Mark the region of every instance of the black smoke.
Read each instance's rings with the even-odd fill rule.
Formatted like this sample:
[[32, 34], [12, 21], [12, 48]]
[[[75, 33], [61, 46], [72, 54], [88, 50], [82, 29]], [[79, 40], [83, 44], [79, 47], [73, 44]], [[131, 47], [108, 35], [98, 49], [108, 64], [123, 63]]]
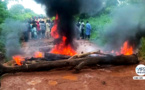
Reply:
[[[94, 14], [98, 12], [103, 6], [103, 1], [105, 0], [35, 0], [36, 2], [41, 3], [41, 4], [46, 6], [46, 9], [47, 15], [51, 17], [51, 16], [55, 16], [57, 13], [59, 18], [58, 22], [58, 26], [57, 28], [60, 36], [64, 36], [68, 37], [67, 38], [66, 44], [72, 44], [75, 37], [75, 21], [74, 16], [79, 14], [82, 13], [88, 13], [92, 15], [94, 12]], [[56, 41], [58, 42], [59, 43], [61, 39], [60, 39]], [[59, 37], [61, 38], [63, 37]]]

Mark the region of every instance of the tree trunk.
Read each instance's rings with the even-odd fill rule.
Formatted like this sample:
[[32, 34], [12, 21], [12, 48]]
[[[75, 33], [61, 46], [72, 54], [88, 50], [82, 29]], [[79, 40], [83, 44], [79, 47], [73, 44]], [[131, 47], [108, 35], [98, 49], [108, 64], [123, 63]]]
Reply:
[[76, 72], [77, 71], [79, 71], [85, 66], [99, 64], [106, 64], [121, 65], [126, 65], [135, 64], [139, 63], [138, 57], [135, 55], [130, 55], [126, 56], [124, 55], [116, 56], [106, 55], [108, 56], [104, 56], [90, 57], [80, 58], [69, 60], [67, 59], [55, 61], [50, 61], [38, 63], [27, 65], [18, 66], [14, 67], [6, 67], [0, 64], [0, 75], [2, 75], [6, 73], [10, 73], [23, 72], [40, 71], [44, 71], [48, 70], [47, 71], [52, 69], [65, 67], [70, 66], [75, 67]]

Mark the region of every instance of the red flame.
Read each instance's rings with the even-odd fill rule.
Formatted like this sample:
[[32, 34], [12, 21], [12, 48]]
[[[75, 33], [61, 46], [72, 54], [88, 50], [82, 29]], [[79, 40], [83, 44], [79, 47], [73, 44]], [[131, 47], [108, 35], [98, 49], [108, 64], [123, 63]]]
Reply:
[[43, 58], [43, 53], [38, 51], [39, 52], [35, 52], [34, 57], [37, 58]]
[[127, 40], [123, 45], [123, 47], [121, 47], [121, 54], [128, 55], [134, 54], [133, 53], [133, 47], [131, 45], [130, 47]]
[[133, 50], [133, 46], [130, 46], [128, 42], [129, 41], [125, 41], [123, 45], [120, 49], [120, 51], [116, 51], [112, 50], [110, 53], [117, 55], [122, 55], [120, 54], [127, 55], [132, 55], [134, 51]]
[[56, 15], [56, 19], [55, 20], [54, 25], [51, 30], [51, 36], [56, 39], [60, 37], [59, 36], [57, 29], [57, 25], [58, 27], [57, 23], [58, 19], [58, 15]]
[[[61, 37], [62, 42], [54, 46], [54, 48], [49, 52], [51, 53], [64, 55], [68, 55], [72, 56], [76, 54], [77, 54], [73, 48], [72, 48], [70, 44], [68, 45], [66, 45], [67, 36], [66, 38], [66, 36], [62, 36], [62, 39]], [[54, 26], [52, 28], [51, 32], [51, 36], [56, 39], [60, 38], [60, 35], [59, 37], [57, 26], [58, 26], [57, 23], [58, 19], [58, 15], [56, 15], [56, 20], [55, 18]]]
[[54, 47], [51, 51], [51, 53], [57, 54], [68, 55], [72, 56], [76, 54], [75, 50], [72, 49], [71, 45], [67, 45], [66, 47], [65, 42], [67, 38], [64, 36], [63, 35], [62, 42], [59, 44], [54, 46]]
[[21, 66], [22, 65], [22, 61], [25, 61], [23, 57], [19, 55], [14, 56], [12, 57], [13, 59], [13, 61], [14, 59], [16, 63]]

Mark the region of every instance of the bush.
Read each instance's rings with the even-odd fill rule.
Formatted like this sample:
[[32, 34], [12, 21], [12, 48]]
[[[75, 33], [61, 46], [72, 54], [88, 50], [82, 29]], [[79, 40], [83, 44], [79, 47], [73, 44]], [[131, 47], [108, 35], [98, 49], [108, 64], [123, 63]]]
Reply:
[[142, 38], [141, 45], [141, 46], [139, 50], [139, 56], [145, 58], [145, 38]]
[[111, 22], [111, 19], [109, 15], [108, 15], [102, 14], [104, 15], [93, 17], [91, 17], [87, 19], [84, 20], [86, 21], [84, 22], [89, 21], [90, 25], [91, 23], [92, 28], [91, 35], [91, 39], [97, 39], [101, 37], [101, 33], [105, 32], [104, 31], [104, 29], [107, 24]]

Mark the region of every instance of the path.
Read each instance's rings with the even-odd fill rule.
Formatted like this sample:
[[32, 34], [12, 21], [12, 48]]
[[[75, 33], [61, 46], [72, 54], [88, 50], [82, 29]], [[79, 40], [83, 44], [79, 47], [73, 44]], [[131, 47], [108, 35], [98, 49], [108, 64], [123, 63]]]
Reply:
[[[137, 81], [133, 80], [133, 76], [137, 76], [136, 72], [135, 74], [135, 69], [137, 65], [123, 66], [109, 66], [105, 65], [107, 66], [99, 66], [95, 68], [85, 69], [82, 70], [81, 73], [77, 74], [73, 74], [72, 71], [66, 69], [57, 69], [46, 72], [35, 72], [23, 73], [9, 74], [2, 77], [1, 84], [1, 90], [144, 90], [145, 88], [145, 80], [139, 81]], [[23, 48], [22, 48], [26, 54], [24, 55], [27, 56], [33, 55], [33, 53], [37, 51], [38, 51], [42, 48], [52, 48], [53, 46], [52, 40], [48, 40], [44, 39], [44, 40], [33, 41], [33, 40], [27, 43], [26, 42]], [[78, 53], [85, 52], [95, 50], [98, 48], [91, 43], [87, 41], [79, 40], [81, 41], [77, 41], [79, 46], [78, 50], [77, 51]], [[140, 62], [143, 64], [145, 64], [144, 62]]]

